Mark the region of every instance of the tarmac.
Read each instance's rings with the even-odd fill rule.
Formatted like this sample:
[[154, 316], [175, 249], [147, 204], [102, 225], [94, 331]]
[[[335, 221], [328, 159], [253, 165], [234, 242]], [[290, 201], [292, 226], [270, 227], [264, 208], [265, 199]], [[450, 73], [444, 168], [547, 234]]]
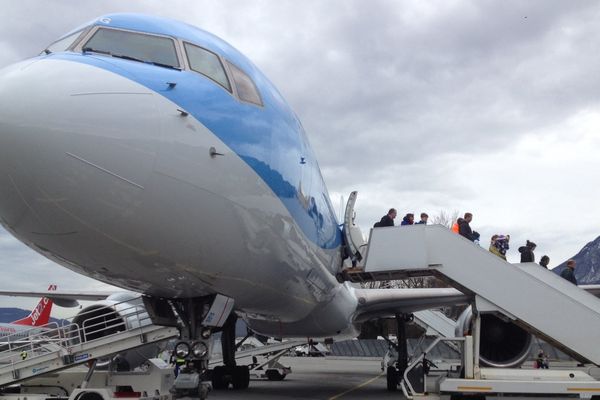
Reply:
[[[249, 388], [245, 390], [214, 390], [209, 394], [209, 399], [313, 399], [318, 400], [385, 399], [405, 399], [400, 388], [394, 392], [387, 391], [386, 384], [386, 374], [381, 369], [381, 358], [339, 357], [282, 357], [280, 361], [282, 365], [292, 367], [292, 372], [282, 381], [274, 381], [251, 379]], [[580, 369], [589, 374], [596, 379], [600, 380], [600, 367], [588, 366], [579, 368], [576, 362], [553, 361], [550, 368], [565, 369]], [[440, 400], [440, 395], [431, 393], [426, 396], [418, 397], [422, 400]], [[527, 362], [523, 368], [531, 368], [531, 362]], [[527, 398], [521, 397], [510, 397], [515, 400]], [[548, 397], [535, 397], [540, 400]], [[550, 400], [555, 400], [560, 397], [555, 397]], [[447, 399], [450, 396], [441, 396]]]
[[299, 357], [283, 357], [279, 360], [283, 365], [292, 367], [292, 372], [283, 381], [251, 380], [249, 389], [237, 391], [232, 389], [213, 391], [209, 394], [209, 399], [320, 399], [335, 400], [366, 399], [395, 399], [404, 398], [401, 391], [388, 392], [386, 388], [386, 375], [381, 369], [381, 359], [367, 358]]

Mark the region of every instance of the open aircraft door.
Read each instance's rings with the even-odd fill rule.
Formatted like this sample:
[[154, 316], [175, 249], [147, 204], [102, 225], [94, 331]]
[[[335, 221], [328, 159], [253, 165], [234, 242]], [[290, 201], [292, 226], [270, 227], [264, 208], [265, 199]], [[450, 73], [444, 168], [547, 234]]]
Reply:
[[352, 264], [353, 267], [357, 266], [362, 260], [364, 256], [361, 254], [365, 252], [367, 245], [360, 229], [355, 223], [355, 218], [356, 214], [354, 210], [354, 206], [357, 198], [357, 191], [352, 191], [346, 205], [343, 226], [343, 232], [345, 241]]

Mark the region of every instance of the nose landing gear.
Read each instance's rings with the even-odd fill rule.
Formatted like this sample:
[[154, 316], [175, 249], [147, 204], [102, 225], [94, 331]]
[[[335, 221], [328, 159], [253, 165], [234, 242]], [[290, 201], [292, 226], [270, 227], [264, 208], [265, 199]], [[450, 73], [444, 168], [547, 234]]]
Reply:
[[[236, 388], [248, 388], [249, 377], [248, 368], [235, 367], [235, 322], [237, 318], [233, 312], [233, 299], [220, 295], [211, 296], [186, 299], [170, 299], [144, 298], [144, 302], [153, 322], [158, 325], [178, 326], [180, 333], [180, 340], [176, 343], [172, 357], [175, 364], [176, 378], [171, 391], [176, 398], [187, 397], [196, 397], [202, 400], [207, 399], [210, 388], [226, 388], [230, 381]], [[209, 368], [211, 335], [219, 330], [223, 331], [222, 339], [225, 367], [217, 368], [211, 372]]]

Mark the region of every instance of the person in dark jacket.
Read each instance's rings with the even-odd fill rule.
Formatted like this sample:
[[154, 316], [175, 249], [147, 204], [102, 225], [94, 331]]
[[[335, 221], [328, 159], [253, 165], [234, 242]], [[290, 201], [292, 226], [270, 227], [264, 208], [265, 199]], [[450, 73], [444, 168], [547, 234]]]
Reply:
[[414, 214], [411, 213], [407, 213], [403, 218], [402, 223], [401, 221], [401, 226], [409, 225], [413, 225], [414, 223]]
[[391, 208], [386, 215], [383, 216], [380, 221], [374, 224], [374, 227], [381, 227], [394, 226], [394, 220], [397, 214], [397, 211], [393, 208]]
[[536, 247], [536, 244], [528, 240], [527, 240], [525, 246], [521, 246], [518, 250], [521, 254], [521, 263], [531, 262], [535, 262], [535, 258], [534, 251]]
[[561, 277], [567, 280], [576, 285], [577, 285], [577, 281], [575, 276], [574, 271], [576, 264], [575, 260], [571, 259], [567, 261], [567, 265], [560, 274]]
[[540, 260], [539, 265], [547, 269], [548, 269], [548, 265], [550, 260], [548, 256], [547, 255], [543, 255]]
[[420, 221], [419, 221], [414, 224], [423, 224], [427, 225], [428, 219], [428, 214], [424, 213], [421, 213], [420, 218], [421, 218]]
[[473, 242], [479, 239], [480, 236], [478, 232], [472, 230], [470, 226], [470, 222], [472, 221], [473, 215], [470, 213], [465, 213], [463, 219], [458, 219], [459, 227], [459, 234], [464, 237]]

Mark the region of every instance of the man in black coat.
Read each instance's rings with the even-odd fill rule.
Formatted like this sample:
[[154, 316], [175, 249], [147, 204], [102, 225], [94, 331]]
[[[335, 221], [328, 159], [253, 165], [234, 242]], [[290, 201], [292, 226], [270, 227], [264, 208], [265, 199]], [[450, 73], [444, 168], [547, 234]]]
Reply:
[[376, 223], [373, 227], [381, 227], [394, 226], [394, 219], [397, 215], [397, 211], [393, 208], [391, 208], [386, 215], [381, 218], [380, 222]]
[[563, 269], [563, 270], [560, 274], [560, 276], [574, 284], [577, 285], [577, 281], [575, 275], [574, 276], [574, 271], [576, 264], [575, 260], [571, 259], [567, 262], [567, 267]]
[[476, 232], [471, 230], [470, 224], [472, 220], [473, 216], [471, 213], [465, 213], [464, 218], [458, 220], [459, 226], [459, 234], [464, 237], [471, 241], [479, 240], [480, 235]]

